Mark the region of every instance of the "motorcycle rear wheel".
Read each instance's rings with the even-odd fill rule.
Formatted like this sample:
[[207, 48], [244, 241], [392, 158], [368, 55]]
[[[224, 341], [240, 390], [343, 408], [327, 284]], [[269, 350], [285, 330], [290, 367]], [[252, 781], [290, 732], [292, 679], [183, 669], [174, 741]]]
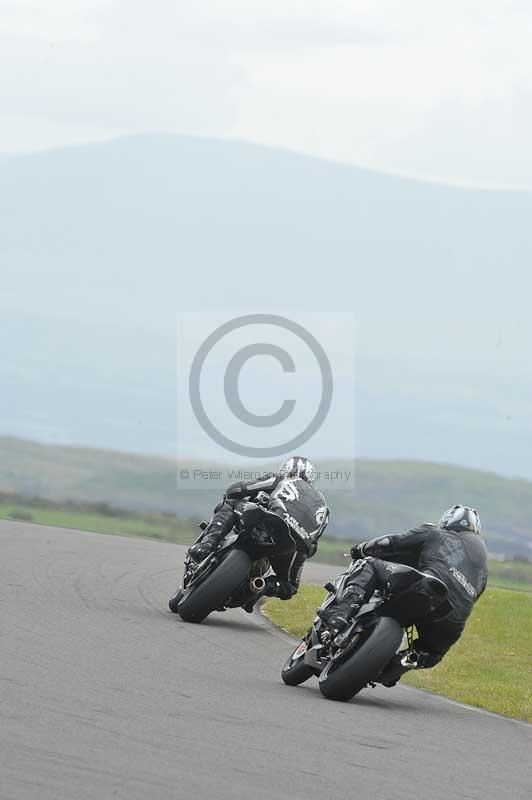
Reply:
[[382, 616], [378, 618], [377, 622], [353, 653], [342, 660], [341, 656], [330, 661], [319, 676], [319, 687], [322, 694], [329, 699], [340, 701], [346, 701], [350, 699], [363, 689], [368, 683], [376, 678], [394, 655], [401, 644], [403, 633], [401, 626], [394, 618]]
[[243, 550], [235, 549], [230, 551], [223, 561], [203, 581], [186, 592], [177, 606], [177, 612], [185, 622], [201, 623], [211, 612], [220, 608], [231, 593], [235, 591], [248, 576], [251, 563], [250, 557]]

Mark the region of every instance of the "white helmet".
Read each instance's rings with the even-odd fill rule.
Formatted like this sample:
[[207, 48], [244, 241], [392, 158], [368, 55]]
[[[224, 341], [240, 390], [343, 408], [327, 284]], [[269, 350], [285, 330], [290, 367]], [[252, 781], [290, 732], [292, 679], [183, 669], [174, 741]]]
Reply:
[[279, 472], [282, 478], [291, 477], [297, 477], [311, 483], [315, 480], [315, 471], [313, 465], [307, 458], [294, 456], [282, 462], [279, 469]]

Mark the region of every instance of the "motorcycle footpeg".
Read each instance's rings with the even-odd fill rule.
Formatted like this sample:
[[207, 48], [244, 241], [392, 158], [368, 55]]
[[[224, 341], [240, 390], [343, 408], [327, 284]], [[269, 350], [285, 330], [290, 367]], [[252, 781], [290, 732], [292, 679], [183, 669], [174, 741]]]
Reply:
[[324, 587], [328, 592], [333, 593], [337, 590], [336, 589], [335, 585], [330, 582], [329, 582], [325, 584]]

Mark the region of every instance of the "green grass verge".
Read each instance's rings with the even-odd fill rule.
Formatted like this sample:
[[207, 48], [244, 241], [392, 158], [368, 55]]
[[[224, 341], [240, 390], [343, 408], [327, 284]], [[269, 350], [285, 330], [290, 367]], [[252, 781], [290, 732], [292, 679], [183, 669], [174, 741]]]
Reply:
[[[474, 706], [532, 722], [532, 596], [525, 593], [494, 588], [488, 588], [475, 607], [462, 637], [439, 665], [432, 669], [413, 672], [401, 680], [416, 686]], [[295, 598], [285, 602], [275, 599], [268, 599], [263, 606], [264, 613], [272, 622], [298, 637], [305, 633], [315, 615], [315, 609], [321, 605], [326, 590], [316, 586], [303, 585]]]
[[[349, 538], [358, 541], [393, 531], [405, 530], [425, 520], [437, 520], [443, 511], [459, 499], [480, 509], [486, 528], [488, 546], [494, 551], [531, 556], [532, 481], [505, 478], [489, 473], [448, 465], [402, 460], [378, 460], [356, 459], [356, 492], [337, 482], [323, 481], [320, 486], [334, 511], [328, 534], [336, 537], [339, 531], [349, 532]], [[176, 476], [181, 468], [222, 471], [228, 484], [234, 477], [228, 474], [229, 464], [171, 459], [77, 446], [52, 445], [0, 435], [0, 492], [23, 495], [31, 488], [33, 495], [60, 502], [67, 498], [80, 503], [93, 504], [103, 501], [121, 508], [144, 512], [175, 512], [178, 500], [181, 517], [191, 519], [197, 514], [198, 502], [204, 502], [205, 513], [215, 505], [223, 488], [217, 481], [206, 480], [176, 489]], [[319, 470], [325, 472], [333, 470], [352, 471], [352, 463], [336, 460], [319, 462]], [[253, 463], [241, 464], [244, 469], [254, 469]], [[278, 465], [270, 464], [265, 469], [276, 469]]]
[[[25, 501], [21, 496], [12, 496], [0, 493], [0, 518], [110, 534], [144, 537], [188, 545], [196, 538], [198, 532], [195, 520], [181, 520], [168, 513], [163, 514], [131, 512], [113, 508], [101, 503], [97, 504], [61, 503], [39, 499]], [[532, 592], [532, 564], [524, 561], [513, 560], [505, 562], [489, 561], [489, 585]], [[349, 550], [350, 542], [331, 537], [323, 536], [314, 561], [345, 567], [346, 561], [343, 554]]]
[[101, 513], [89, 508], [69, 508], [55, 507], [51, 504], [47, 507], [8, 502], [0, 504], [0, 519], [7, 519], [16, 521], [71, 528], [100, 533], [149, 538], [183, 544], [191, 543], [196, 536], [194, 523], [177, 520], [173, 515], [159, 514], [130, 514], [111, 510], [107, 513]]

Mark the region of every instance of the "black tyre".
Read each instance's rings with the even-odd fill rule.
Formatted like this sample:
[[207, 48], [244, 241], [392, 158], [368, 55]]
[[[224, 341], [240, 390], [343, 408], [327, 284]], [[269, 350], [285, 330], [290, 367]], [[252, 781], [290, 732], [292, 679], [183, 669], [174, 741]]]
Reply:
[[341, 701], [347, 701], [359, 692], [371, 681], [377, 677], [396, 652], [402, 640], [403, 632], [400, 625], [396, 620], [389, 617], [380, 617], [365, 639], [351, 654], [347, 653], [345, 660], [340, 657], [329, 662], [319, 677], [319, 687], [323, 695], [329, 699]]
[[236, 549], [231, 551], [216, 569], [202, 582], [184, 594], [177, 607], [177, 611], [183, 620], [189, 622], [200, 623], [213, 611], [220, 608], [229, 595], [243, 582], [249, 573], [251, 558], [241, 550]]
[[293, 652], [285, 663], [282, 669], [281, 676], [284, 683], [290, 686], [297, 686], [304, 682], [314, 674], [313, 670], [304, 662], [304, 655], [302, 654], [298, 657], [294, 657], [298, 652], [305, 641], [304, 639]]
[[172, 613], [178, 613], [178, 605], [182, 598], [183, 598], [184, 592], [182, 588], [179, 588], [174, 595], [169, 599], [168, 606]]

